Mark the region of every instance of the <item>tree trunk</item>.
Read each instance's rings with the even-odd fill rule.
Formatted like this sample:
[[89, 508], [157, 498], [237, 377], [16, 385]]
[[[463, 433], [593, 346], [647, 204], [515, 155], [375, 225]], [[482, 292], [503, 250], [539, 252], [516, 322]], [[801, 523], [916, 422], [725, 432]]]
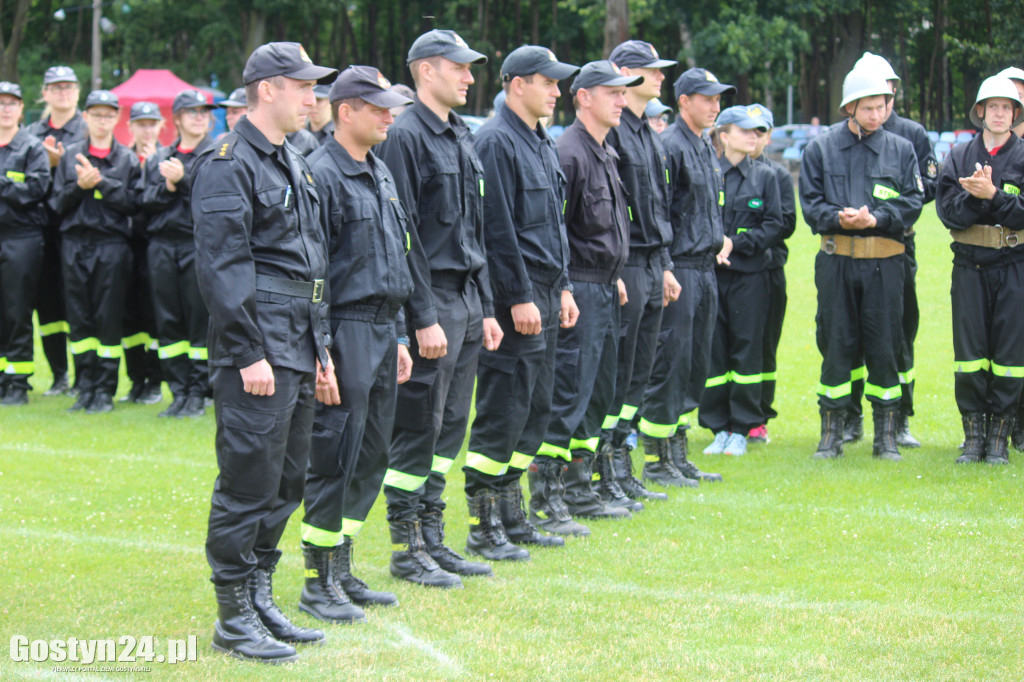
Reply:
[[606, 12], [604, 32], [604, 40], [603, 57], [607, 59], [614, 47], [629, 38], [629, 9], [627, 0], [606, 0]]
[[242, 19], [244, 33], [243, 52], [243, 62], [258, 47], [266, 42], [267, 16], [265, 11], [254, 9], [248, 12], [244, 12]]
[[2, 49], [2, 61], [0, 61], [0, 78], [7, 81], [18, 82], [18, 59], [20, 48], [24, 34], [24, 30], [28, 21], [28, 11], [31, 0], [19, 0], [15, 10], [9, 38], [5, 42], [2, 35], [0, 35], [0, 49]]
[[846, 75], [863, 52], [864, 14], [858, 10], [844, 15], [835, 15], [833, 19], [833, 27], [838, 39], [835, 44], [829, 67], [829, 112], [837, 111], [842, 100], [842, 87]]

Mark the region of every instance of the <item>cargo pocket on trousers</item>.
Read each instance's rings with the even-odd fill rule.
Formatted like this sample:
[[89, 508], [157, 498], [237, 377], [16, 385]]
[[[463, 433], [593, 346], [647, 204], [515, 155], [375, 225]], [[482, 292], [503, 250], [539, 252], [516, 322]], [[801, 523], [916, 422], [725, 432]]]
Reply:
[[312, 438], [309, 462], [309, 468], [312, 473], [324, 476], [337, 477], [343, 474], [342, 460], [348, 453], [342, 453], [346, 424], [351, 413], [351, 409], [335, 406], [326, 407], [318, 406], [312, 429]]
[[416, 365], [414, 361], [413, 375], [406, 383], [399, 386], [395, 414], [395, 427], [413, 431], [424, 431], [430, 427], [434, 420], [433, 409], [436, 390], [437, 367], [431, 367], [423, 368], [420, 372], [416, 372]]
[[219, 418], [220, 422], [217, 437], [217, 451], [220, 474], [219, 479], [220, 487], [247, 498], [261, 498], [274, 493], [280, 485], [280, 481], [268, 476], [268, 472], [279, 469], [273, 462], [274, 440], [269, 436], [274, 429], [276, 418], [273, 414], [227, 405], [220, 408]]
[[556, 355], [555, 396], [575, 396], [577, 392], [579, 370], [578, 366], [580, 353], [580, 347], [572, 348], [557, 348]]

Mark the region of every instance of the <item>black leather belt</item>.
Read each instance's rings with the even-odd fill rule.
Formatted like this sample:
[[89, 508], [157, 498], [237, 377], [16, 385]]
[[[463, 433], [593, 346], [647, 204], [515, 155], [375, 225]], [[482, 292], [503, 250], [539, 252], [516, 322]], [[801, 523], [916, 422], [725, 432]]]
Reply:
[[324, 279], [317, 279], [312, 282], [306, 282], [286, 279], [267, 275], [256, 274], [256, 286], [257, 290], [305, 299], [309, 300], [314, 303], [322, 302]]

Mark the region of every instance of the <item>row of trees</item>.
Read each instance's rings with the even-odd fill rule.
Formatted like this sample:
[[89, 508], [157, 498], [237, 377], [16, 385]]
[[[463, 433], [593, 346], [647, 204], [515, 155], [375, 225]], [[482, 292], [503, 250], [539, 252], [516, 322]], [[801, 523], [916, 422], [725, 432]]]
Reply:
[[[485, 113], [498, 89], [500, 63], [509, 50], [525, 42], [551, 46], [562, 60], [580, 63], [604, 57], [620, 40], [635, 36], [655, 44], [663, 56], [682, 62], [667, 72], [670, 80], [688, 66], [703, 65], [738, 87], [737, 103], [761, 100], [775, 110], [777, 121], [786, 122], [787, 86], [794, 89], [794, 123], [818, 116], [824, 121], [835, 120], [844, 74], [865, 49], [887, 56], [903, 79], [899, 108], [936, 130], [965, 125], [968, 103], [983, 78], [1008, 65], [1024, 65], [1024, 43], [1020, 40], [1019, 5], [1009, 0], [903, 0], [897, 3], [874, 0], [756, 0], [744, 4], [703, 0], [371, 0], [107, 0], [102, 11], [117, 28], [104, 36], [104, 83], [109, 88], [138, 68], [171, 68], [184, 79], [229, 90], [239, 84], [242, 64], [253, 47], [269, 40], [300, 40], [317, 62], [339, 66], [356, 63], [375, 64], [394, 82], [409, 80], [404, 60], [409, 44], [419, 33], [432, 28], [454, 28], [475, 48], [492, 58], [478, 70], [469, 108], [472, 113]], [[90, 0], [0, 0], [0, 78], [19, 81], [31, 92], [37, 92], [43, 69], [52, 63], [70, 63], [88, 83], [91, 15]], [[57, 9], [65, 9], [63, 22], [52, 18]]]

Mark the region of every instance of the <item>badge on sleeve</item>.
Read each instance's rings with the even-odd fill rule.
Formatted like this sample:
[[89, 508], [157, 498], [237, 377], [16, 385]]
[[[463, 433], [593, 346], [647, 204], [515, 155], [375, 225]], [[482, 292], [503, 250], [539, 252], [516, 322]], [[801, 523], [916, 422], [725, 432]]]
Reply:
[[929, 159], [927, 166], [927, 176], [931, 179], [937, 178], [937, 162], [933, 159]]
[[918, 173], [915, 174], [917, 186], [920, 192], [924, 194], [924, 189], [923, 180], [920, 174]]

